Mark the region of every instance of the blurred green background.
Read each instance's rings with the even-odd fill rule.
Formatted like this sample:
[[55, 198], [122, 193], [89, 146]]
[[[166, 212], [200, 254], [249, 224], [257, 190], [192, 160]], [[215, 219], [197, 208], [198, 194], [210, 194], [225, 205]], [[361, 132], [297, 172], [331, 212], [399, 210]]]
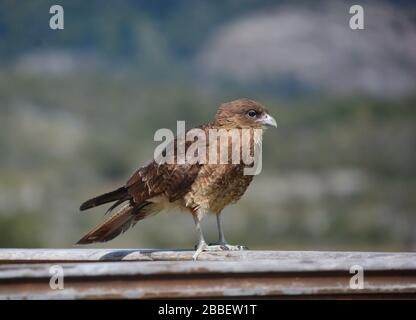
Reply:
[[[77, 209], [82, 201], [123, 184], [134, 170], [151, 159], [157, 143], [153, 141], [153, 133], [160, 128], [176, 129], [176, 120], [186, 120], [188, 128], [211, 120], [220, 103], [242, 97], [255, 99], [266, 105], [278, 121], [278, 128], [266, 132], [263, 153], [263, 172], [255, 179], [241, 201], [224, 211], [226, 237], [230, 243], [246, 245], [253, 249], [340, 250], [414, 250], [416, 246], [416, 91], [416, 4], [411, 1], [359, 1], [365, 11], [365, 30], [350, 30], [349, 7], [356, 2], [338, 1], [238, 1], [80, 1], [10, 1], [0, 0], [0, 247], [70, 247], [87, 231], [101, 221], [106, 208], [102, 206], [82, 215]], [[108, 243], [95, 247], [192, 248], [196, 241], [192, 218], [186, 214], [173, 211], [142, 221], [127, 233]], [[64, 7], [65, 30], [49, 29], [49, 7], [58, 3]], [[208, 241], [216, 240], [215, 218], [210, 217], [203, 222]]]

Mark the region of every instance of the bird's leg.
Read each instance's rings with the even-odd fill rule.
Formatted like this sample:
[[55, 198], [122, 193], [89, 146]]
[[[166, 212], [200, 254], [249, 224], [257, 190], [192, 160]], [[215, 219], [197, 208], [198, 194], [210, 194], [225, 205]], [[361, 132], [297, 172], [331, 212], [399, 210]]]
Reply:
[[201, 225], [202, 216], [198, 215], [199, 214], [195, 214], [193, 215], [195, 223], [195, 227], [199, 237], [199, 242], [196, 249], [194, 256], [193, 254], [193, 260], [196, 261], [199, 255], [203, 250], [207, 248], [207, 245], [204, 239], [203, 233]]
[[229, 245], [226, 240], [225, 238], [222, 224], [221, 213], [216, 214], [217, 224], [219, 238], [218, 242], [214, 243], [210, 243], [208, 248], [205, 250], [229, 250], [236, 251], [241, 250], [248, 249], [247, 247], [239, 245]]
[[215, 245], [219, 246], [223, 245], [227, 245], [227, 242], [225, 238], [222, 224], [221, 213], [217, 213], [219, 214], [216, 214], [216, 219], [217, 223], [218, 233], [219, 238], [218, 242], [208, 244], [211, 246], [215, 246]]

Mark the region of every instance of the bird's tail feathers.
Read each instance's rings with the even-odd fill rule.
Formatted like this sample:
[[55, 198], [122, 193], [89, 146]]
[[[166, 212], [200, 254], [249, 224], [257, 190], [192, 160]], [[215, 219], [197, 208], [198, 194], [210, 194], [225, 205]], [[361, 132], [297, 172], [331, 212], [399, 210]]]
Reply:
[[80, 207], [81, 211], [89, 209], [103, 204], [115, 201], [119, 204], [129, 199], [130, 198], [126, 187], [123, 186], [115, 190], [98, 196], [88, 200], [83, 203]]
[[144, 202], [143, 204], [132, 206], [130, 203], [122, 207], [116, 212], [110, 216], [102, 223], [93, 229], [77, 242], [77, 244], [88, 244], [96, 242], [105, 242], [113, 239], [135, 225], [139, 221], [151, 215], [155, 214], [162, 209], [155, 204], [150, 202]]

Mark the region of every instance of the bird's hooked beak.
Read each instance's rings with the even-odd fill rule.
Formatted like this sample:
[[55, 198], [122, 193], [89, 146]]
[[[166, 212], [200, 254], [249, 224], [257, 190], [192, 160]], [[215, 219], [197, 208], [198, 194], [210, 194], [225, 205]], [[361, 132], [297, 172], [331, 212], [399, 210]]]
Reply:
[[277, 124], [275, 118], [266, 113], [264, 117], [258, 121], [260, 122], [260, 123], [267, 126], [277, 127]]

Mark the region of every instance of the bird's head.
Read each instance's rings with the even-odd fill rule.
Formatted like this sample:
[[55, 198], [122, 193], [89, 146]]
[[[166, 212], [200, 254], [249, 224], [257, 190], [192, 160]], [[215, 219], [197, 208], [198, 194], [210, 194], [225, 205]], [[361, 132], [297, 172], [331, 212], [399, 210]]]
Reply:
[[252, 128], [265, 129], [270, 126], [277, 127], [276, 121], [269, 113], [267, 109], [259, 103], [255, 101], [247, 99], [240, 99], [222, 104], [218, 110], [215, 119], [214, 124], [219, 127], [238, 128]]

